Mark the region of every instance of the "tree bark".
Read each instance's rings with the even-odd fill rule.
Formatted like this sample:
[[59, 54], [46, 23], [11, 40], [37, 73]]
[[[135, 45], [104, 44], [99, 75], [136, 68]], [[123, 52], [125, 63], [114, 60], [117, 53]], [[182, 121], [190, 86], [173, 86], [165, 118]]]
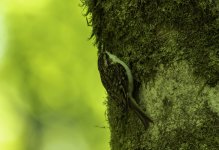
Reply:
[[163, 1], [159, 0], [125, 0], [121, 1], [111, 0], [106, 1], [100, 0], [86, 0], [84, 3], [88, 11], [87, 15], [88, 19], [88, 23], [92, 25], [93, 30], [92, 35], [95, 39], [99, 54], [103, 49], [103, 47], [124, 61], [131, 69], [135, 82], [135, 97], [141, 107], [153, 121], [146, 131], [142, 124], [132, 111], [127, 112], [124, 119], [124, 111], [109, 98], [107, 104], [108, 117], [111, 134], [111, 150], [150, 150], [215, 150], [219, 149], [219, 42], [219, 0], [167, 0]]

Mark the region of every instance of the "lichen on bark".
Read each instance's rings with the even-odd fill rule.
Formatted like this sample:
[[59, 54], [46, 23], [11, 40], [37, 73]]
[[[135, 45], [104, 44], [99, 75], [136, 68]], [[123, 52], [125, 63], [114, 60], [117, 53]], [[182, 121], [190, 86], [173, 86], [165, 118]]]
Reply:
[[127, 113], [125, 117], [120, 107], [114, 104], [113, 100], [108, 99], [108, 117], [111, 133], [111, 147], [113, 150], [176, 149], [186, 150], [189, 149], [200, 150], [204, 149], [215, 150], [219, 148], [219, 62], [219, 0], [153, 0], [84, 0], [83, 3], [87, 10], [88, 21], [92, 26], [92, 37], [94, 37], [99, 53], [105, 49], [116, 55], [129, 65], [133, 73], [134, 78], [140, 85], [138, 92], [139, 102], [141, 106], [154, 121], [146, 132], [139, 121], [132, 112]]

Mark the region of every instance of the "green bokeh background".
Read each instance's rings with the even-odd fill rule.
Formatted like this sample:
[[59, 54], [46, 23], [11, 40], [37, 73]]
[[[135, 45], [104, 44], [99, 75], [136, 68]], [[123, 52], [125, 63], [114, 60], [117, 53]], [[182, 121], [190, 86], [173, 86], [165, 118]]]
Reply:
[[106, 95], [99, 78], [97, 67], [97, 51], [92, 42], [88, 40], [92, 29], [87, 26], [85, 17], [83, 15], [83, 8], [79, 6], [81, 4], [80, 0], [0, 0], [0, 149], [3, 150], [109, 150], [109, 131], [105, 115], [105, 107], [104, 103]]

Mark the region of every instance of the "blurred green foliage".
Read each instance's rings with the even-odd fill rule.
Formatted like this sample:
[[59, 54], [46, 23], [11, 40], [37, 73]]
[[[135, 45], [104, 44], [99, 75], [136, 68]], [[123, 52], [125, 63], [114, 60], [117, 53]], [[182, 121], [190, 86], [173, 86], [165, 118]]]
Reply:
[[71, 0], [34, 0], [30, 1], [18, 0], [0, 1], [0, 48], [0, 141], [1, 150], [105, 150], [109, 149], [108, 145], [109, 137], [109, 129], [104, 115], [105, 109], [104, 103], [105, 99], [105, 93], [100, 81], [97, 69], [97, 54], [96, 49], [88, 39], [91, 31], [86, 25], [86, 21], [82, 14], [82, 9], [79, 5], [81, 1]]

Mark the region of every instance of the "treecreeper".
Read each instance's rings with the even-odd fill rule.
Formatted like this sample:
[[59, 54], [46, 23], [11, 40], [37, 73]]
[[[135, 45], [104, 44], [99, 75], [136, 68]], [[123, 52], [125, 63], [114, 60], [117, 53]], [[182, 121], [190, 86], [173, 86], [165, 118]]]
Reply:
[[108, 94], [111, 99], [108, 100], [114, 100], [120, 105], [122, 105], [125, 111], [122, 112], [126, 113], [129, 109], [133, 111], [134, 111], [137, 116], [141, 121], [146, 129], [148, 128], [150, 121], [152, 124], [152, 121], [145, 113], [137, 103], [135, 99], [133, 97], [133, 90], [134, 86], [133, 77], [132, 73], [129, 67], [121, 60], [116, 56], [107, 51], [106, 51], [99, 53], [98, 60], [98, 69], [100, 74], [101, 80]]

